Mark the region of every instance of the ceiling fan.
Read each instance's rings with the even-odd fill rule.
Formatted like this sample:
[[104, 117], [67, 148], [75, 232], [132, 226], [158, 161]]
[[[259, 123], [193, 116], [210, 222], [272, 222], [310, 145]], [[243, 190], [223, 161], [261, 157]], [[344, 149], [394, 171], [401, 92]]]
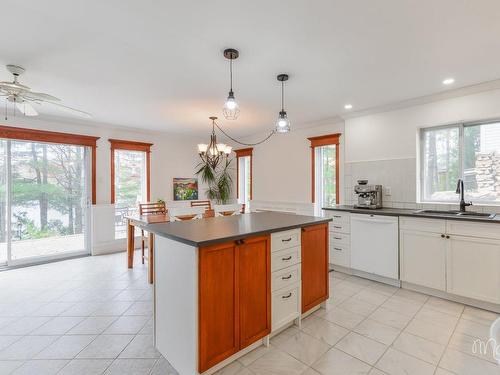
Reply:
[[[13, 82], [6, 81], [0, 82], [0, 97], [4, 97], [8, 103], [13, 103], [20, 112], [26, 116], [37, 116], [38, 112], [34, 105], [42, 106], [48, 104], [71, 114], [87, 118], [93, 117], [89, 113], [70, 107], [60, 104], [60, 99], [51, 95], [45, 93], [33, 92], [29, 87], [18, 82], [19, 76], [25, 72], [25, 69], [16, 65], [7, 65], [6, 67], [9, 72], [13, 74]], [[6, 116], [7, 114], [7, 106], [6, 108]]]

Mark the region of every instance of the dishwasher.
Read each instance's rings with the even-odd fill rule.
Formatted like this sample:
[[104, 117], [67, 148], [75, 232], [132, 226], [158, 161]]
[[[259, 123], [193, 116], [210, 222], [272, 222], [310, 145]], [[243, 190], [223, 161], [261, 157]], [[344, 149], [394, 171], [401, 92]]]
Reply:
[[351, 214], [350, 224], [351, 232], [351, 268], [373, 274], [393, 279], [399, 279], [399, 233], [398, 217], [369, 214]]

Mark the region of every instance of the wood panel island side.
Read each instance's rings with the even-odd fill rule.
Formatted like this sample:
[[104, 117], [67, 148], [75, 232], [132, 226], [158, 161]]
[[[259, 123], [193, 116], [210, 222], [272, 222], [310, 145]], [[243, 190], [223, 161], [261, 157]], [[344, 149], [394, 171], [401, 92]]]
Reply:
[[154, 326], [156, 347], [181, 375], [211, 374], [241, 356], [261, 345], [267, 345], [270, 335], [293, 323], [299, 324], [303, 314], [312, 312], [328, 299], [328, 223], [331, 219], [271, 212], [262, 212], [234, 216], [179, 222], [149, 224], [143, 227], [156, 235], [155, 243]]

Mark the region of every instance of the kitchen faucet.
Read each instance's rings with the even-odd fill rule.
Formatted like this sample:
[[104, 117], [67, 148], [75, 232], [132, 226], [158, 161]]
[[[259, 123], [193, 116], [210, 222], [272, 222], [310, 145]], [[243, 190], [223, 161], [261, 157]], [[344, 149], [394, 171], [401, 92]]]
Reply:
[[458, 179], [457, 183], [456, 194], [460, 194], [460, 212], [465, 212], [466, 210], [465, 208], [472, 205], [472, 202], [465, 202], [464, 197], [464, 183], [462, 179]]

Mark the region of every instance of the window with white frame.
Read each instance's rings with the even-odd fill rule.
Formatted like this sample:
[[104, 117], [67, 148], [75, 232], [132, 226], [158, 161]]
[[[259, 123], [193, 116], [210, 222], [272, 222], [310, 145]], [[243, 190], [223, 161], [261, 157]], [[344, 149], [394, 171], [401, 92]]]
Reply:
[[420, 202], [456, 203], [458, 198], [456, 192], [457, 180], [461, 178], [464, 182], [465, 199], [478, 204], [500, 205], [500, 120], [489, 122], [464, 123], [441, 127], [420, 129]]

